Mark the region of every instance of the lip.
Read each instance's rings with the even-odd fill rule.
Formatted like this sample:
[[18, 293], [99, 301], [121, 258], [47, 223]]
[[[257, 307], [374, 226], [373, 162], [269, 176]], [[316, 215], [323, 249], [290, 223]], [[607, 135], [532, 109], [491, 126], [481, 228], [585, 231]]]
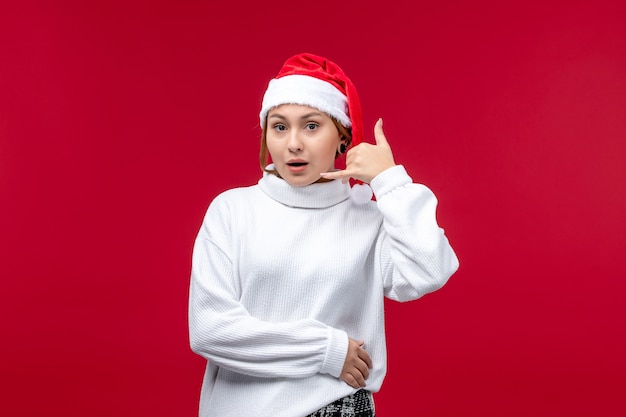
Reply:
[[[289, 171], [293, 173], [298, 173], [304, 171], [308, 165], [308, 164], [309, 163], [304, 160], [300, 159], [291, 159], [286, 162], [286, 166]], [[293, 165], [293, 164], [297, 164], [298, 165]]]

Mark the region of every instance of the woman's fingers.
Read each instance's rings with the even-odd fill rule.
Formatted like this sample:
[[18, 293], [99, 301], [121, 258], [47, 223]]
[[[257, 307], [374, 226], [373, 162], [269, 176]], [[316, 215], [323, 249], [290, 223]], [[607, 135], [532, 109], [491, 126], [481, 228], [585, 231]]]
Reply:
[[322, 178], [332, 179], [347, 179], [351, 177], [364, 182], [370, 183], [372, 179], [385, 170], [395, 165], [393, 154], [383, 130], [383, 122], [380, 118], [375, 125], [374, 129], [374, 133], [376, 144], [361, 143], [349, 150], [346, 156], [346, 169], [337, 171], [321, 173]]
[[363, 347], [364, 342], [351, 339], [350, 338], [349, 343], [348, 351], [341, 375], [341, 378], [352, 387], [357, 388], [366, 386], [366, 379], [369, 378], [369, 370], [372, 366], [372, 362], [370, 357]]

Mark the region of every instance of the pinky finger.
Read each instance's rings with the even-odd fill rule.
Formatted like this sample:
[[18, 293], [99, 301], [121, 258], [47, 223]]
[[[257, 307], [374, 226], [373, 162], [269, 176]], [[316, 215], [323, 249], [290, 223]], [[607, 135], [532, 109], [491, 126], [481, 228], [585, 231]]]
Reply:
[[351, 176], [347, 171], [337, 171], [333, 172], [330, 172], [320, 173], [320, 177], [331, 180], [337, 179], [341, 179], [344, 184], [348, 182]]

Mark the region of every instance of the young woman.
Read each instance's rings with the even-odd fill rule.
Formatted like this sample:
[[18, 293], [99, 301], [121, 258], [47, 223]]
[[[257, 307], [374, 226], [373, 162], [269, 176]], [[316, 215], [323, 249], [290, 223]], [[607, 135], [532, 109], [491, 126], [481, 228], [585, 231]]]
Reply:
[[[383, 305], [384, 297], [400, 301], [414, 300], [443, 286], [458, 267], [458, 261], [435, 217], [437, 199], [427, 187], [413, 182], [402, 165], [396, 165], [380, 119], [374, 127], [375, 144], [364, 143], [359, 98], [351, 81], [335, 63], [313, 54], [301, 54], [288, 58], [276, 78], [270, 81], [264, 96], [260, 116], [262, 130], [261, 159], [263, 176], [255, 186], [231, 189], [217, 196], [209, 207], [194, 245], [189, 307], [191, 349], [208, 360], [201, 393], [199, 416], [239, 417], [374, 416], [372, 393], [379, 391], [387, 369]], [[345, 153], [345, 169], [336, 170], [335, 161]]]

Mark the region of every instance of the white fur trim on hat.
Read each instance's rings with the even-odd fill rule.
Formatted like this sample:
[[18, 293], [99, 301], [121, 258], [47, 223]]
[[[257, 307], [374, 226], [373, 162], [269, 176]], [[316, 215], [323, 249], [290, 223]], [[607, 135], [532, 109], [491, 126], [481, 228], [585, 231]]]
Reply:
[[262, 104], [260, 115], [260, 122], [262, 127], [269, 110], [283, 104], [294, 104], [305, 105], [322, 111], [338, 120], [345, 127], [350, 128], [352, 124], [347, 112], [348, 107], [347, 98], [344, 94], [333, 85], [327, 82], [311, 76], [294, 74], [271, 80], [265, 93]]

